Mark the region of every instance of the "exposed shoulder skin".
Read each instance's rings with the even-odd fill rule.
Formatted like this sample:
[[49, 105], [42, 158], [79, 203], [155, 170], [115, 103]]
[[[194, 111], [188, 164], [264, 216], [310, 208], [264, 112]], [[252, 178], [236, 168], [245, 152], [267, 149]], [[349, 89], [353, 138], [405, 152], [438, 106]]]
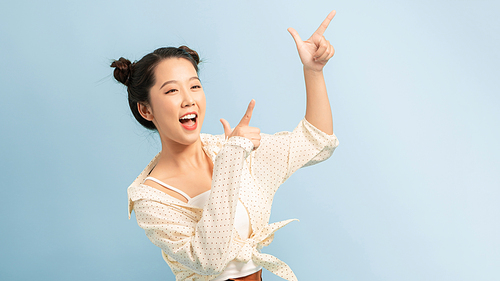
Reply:
[[187, 198], [186, 198], [177, 192], [166, 188], [159, 184], [151, 180], [146, 180], [143, 184], [153, 188], [154, 188], [167, 194], [186, 203], [188, 202]]

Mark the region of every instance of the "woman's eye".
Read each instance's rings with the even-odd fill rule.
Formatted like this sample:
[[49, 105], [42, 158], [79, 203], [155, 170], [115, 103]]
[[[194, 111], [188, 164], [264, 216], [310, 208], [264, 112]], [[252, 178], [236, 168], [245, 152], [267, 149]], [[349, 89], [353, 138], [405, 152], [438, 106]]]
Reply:
[[195, 85], [190, 88], [195, 89], [201, 88], [201, 86], [199, 85]]
[[167, 90], [166, 94], [173, 93], [175, 90], [176, 92], [176, 89], [172, 89], [168, 91]]

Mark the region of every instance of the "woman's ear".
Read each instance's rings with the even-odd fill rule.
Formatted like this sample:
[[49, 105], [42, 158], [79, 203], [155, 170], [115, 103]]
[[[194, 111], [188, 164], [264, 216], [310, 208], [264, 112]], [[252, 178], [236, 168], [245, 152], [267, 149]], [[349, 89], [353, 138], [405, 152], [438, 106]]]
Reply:
[[149, 121], [152, 121], [154, 118], [151, 108], [149, 105], [141, 103], [138, 102], [137, 104], [139, 113], [140, 113], [143, 118]]

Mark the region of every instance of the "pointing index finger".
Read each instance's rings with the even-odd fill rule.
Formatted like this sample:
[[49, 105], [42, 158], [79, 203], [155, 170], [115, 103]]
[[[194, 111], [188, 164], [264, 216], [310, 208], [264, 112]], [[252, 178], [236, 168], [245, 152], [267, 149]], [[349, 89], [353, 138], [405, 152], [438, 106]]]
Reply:
[[316, 33], [322, 36], [325, 31], [327, 28], [329, 24], [333, 18], [335, 16], [336, 12], [334, 9], [332, 12], [330, 12], [326, 18], [321, 24], [315, 32]]
[[248, 106], [247, 110], [245, 114], [241, 120], [238, 125], [243, 125], [248, 126], [251, 118], [252, 116], [253, 109], [255, 105], [255, 101], [256, 100], [252, 99]]

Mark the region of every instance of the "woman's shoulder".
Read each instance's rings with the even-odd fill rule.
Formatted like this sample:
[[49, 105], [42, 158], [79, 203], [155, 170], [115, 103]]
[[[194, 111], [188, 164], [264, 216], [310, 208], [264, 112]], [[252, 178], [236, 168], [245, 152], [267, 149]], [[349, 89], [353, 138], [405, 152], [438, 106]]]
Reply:
[[203, 148], [205, 151], [210, 157], [213, 160], [218, 153], [225, 142], [226, 142], [224, 134], [219, 135], [215, 135], [202, 133], [200, 136]]
[[225, 138], [224, 134], [216, 135], [209, 134], [205, 133], [201, 133], [200, 136], [202, 142], [204, 146], [206, 146], [211, 145], [209, 146], [217, 145], [221, 145], [224, 143], [225, 139]]
[[[159, 189], [155, 188], [148, 184], [142, 184], [133, 185], [129, 186], [127, 190], [129, 200], [135, 201], [140, 200], [146, 200], [144, 199], [151, 200], [161, 202], [169, 202], [174, 199], [174, 197]], [[175, 198], [176, 202], [181, 200]]]

